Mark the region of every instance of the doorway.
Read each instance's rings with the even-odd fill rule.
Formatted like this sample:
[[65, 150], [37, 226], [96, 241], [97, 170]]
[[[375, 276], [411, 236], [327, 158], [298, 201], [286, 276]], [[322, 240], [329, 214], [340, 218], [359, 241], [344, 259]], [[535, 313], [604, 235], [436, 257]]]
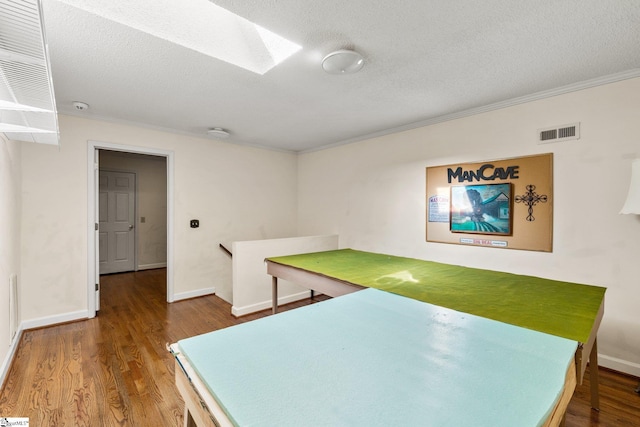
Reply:
[[[156, 253], [162, 252], [165, 257], [163, 262], [145, 261], [142, 256], [138, 256], [139, 251], [124, 248], [125, 243], [129, 245], [125, 230], [119, 230], [120, 236], [120, 255], [133, 252], [133, 269], [129, 263], [124, 271], [132, 271], [143, 269], [166, 267], [167, 277], [167, 302], [174, 302], [173, 281], [173, 184], [173, 152], [170, 151], [89, 141], [88, 156], [88, 278], [87, 286], [88, 298], [88, 317], [94, 317], [100, 306], [100, 261], [104, 259], [103, 251], [108, 251], [100, 241], [100, 232], [104, 230], [105, 225], [100, 222], [101, 199], [99, 186], [100, 182], [101, 153], [107, 159], [107, 153], [118, 155], [123, 158], [140, 156], [162, 161], [163, 177], [166, 183], [163, 198], [163, 208], [160, 213], [165, 218], [161, 249], [155, 248]], [[149, 214], [143, 215], [140, 206], [140, 201], [138, 197], [131, 205], [131, 200], [123, 201], [121, 213], [133, 207], [134, 221], [126, 223], [127, 232], [131, 226], [131, 233], [139, 242], [140, 236], [139, 228], [149, 223]], [[114, 167], [114, 162], [108, 162], [108, 169], [113, 172], [126, 173], [127, 171]], [[137, 179], [135, 186], [137, 192], [140, 183], [140, 174], [136, 174]], [[146, 240], [144, 248], [155, 247]], [[123, 162], [123, 169], [127, 168], [128, 162]], [[126, 197], [120, 194], [121, 200]]]

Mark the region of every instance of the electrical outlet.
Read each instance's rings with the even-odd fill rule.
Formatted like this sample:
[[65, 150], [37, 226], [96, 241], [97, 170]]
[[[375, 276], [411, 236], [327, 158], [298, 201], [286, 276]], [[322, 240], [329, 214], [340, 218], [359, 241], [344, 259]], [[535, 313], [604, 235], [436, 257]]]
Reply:
[[190, 222], [190, 227], [193, 228], [198, 228], [199, 226], [199, 220], [195, 219], [192, 219]]

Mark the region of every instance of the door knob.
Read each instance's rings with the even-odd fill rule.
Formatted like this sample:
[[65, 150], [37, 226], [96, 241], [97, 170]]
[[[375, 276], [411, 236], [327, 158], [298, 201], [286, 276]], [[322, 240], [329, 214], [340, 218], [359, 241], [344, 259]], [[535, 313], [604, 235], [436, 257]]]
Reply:
[[129, 230], [131, 230], [135, 227], [134, 226], [130, 224], [128, 227]]

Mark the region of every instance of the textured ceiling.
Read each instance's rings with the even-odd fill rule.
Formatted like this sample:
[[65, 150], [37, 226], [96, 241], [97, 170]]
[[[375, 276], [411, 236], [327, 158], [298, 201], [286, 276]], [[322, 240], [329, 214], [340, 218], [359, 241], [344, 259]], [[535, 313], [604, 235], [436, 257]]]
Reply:
[[[535, 0], [441, 1], [431, 0], [399, 1], [219, 0], [215, 3], [303, 46], [302, 50], [262, 76], [53, 0], [42, 0], [58, 112], [130, 123], [205, 137], [207, 128], [220, 127], [230, 130], [229, 142], [296, 151], [307, 151], [417, 126], [541, 96], [640, 75], [640, 2], [632, 0]], [[367, 63], [361, 72], [351, 75], [331, 75], [323, 72], [319, 61], [328, 53], [339, 48], [352, 48], [363, 54]], [[72, 101], [86, 101], [92, 108], [81, 113], [72, 108]]]

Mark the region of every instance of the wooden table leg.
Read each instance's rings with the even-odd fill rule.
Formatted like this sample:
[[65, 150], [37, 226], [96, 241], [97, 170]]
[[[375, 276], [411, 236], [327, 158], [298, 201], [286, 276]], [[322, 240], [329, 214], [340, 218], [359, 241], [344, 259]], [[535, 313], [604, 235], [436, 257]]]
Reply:
[[598, 362], [597, 339], [594, 342], [589, 358], [590, 376], [591, 405], [593, 410], [599, 411], [599, 381]]
[[272, 277], [272, 314], [276, 314], [277, 313], [278, 303], [278, 292], [277, 288], [278, 284], [277, 277], [273, 276]]
[[185, 404], [184, 417], [184, 427], [197, 427], [197, 426], [186, 405]]

